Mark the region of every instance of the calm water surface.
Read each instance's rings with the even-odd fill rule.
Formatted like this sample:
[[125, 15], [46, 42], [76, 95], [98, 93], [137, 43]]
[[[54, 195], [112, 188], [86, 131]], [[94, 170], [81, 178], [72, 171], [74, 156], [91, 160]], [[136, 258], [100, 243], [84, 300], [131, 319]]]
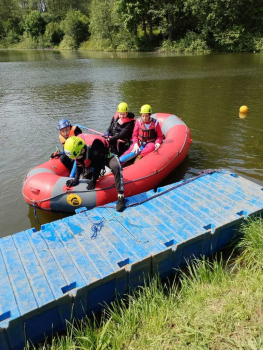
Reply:
[[[154, 112], [173, 113], [181, 117], [190, 128], [192, 133], [193, 143], [188, 156], [184, 163], [160, 185], [163, 185], [196, 175], [199, 171], [209, 168], [225, 168], [263, 185], [263, 119], [262, 115], [263, 103], [263, 54], [227, 54], [181, 55], [176, 56], [132, 53], [124, 55], [107, 53], [40, 51], [4, 51], [0, 52], [0, 95], [1, 145], [0, 170], [1, 197], [0, 206], [0, 237], [34, 227], [39, 228], [39, 224], [35, 221], [34, 210], [24, 202], [21, 194], [23, 178], [32, 167], [49, 159], [50, 154], [59, 146], [57, 123], [61, 118], [67, 118], [72, 121], [100, 131], [105, 131], [119, 102], [126, 101], [137, 116], [141, 105], [147, 103], [152, 105]], [[38, 210], [37, 215], [41, 224], [63, 217], [63, 215], [48, 213]], [[247, 105], [250, 111], [245, 119], [241, 119], [238, 112], [241, 105]]]

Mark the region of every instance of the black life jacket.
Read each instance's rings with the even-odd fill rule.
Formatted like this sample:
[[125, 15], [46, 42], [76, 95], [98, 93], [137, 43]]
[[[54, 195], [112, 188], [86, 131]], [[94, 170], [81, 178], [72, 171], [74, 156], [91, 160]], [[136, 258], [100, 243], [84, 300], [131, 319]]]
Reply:
[[128, 114], [124, 121], [122, 125], [121, 126], [118, 122], [119, 119], [118, 114], [115, 114], [114, 117], [114, 122], [112, 126], [112, 133], [111, 131], [112, 136], [114, 136], [122, 131], [123, 127], [126, 124], [131, 122], [131, 120], [134, 124], [135, 120], [135, 116], [134, 113], [128, 112]]

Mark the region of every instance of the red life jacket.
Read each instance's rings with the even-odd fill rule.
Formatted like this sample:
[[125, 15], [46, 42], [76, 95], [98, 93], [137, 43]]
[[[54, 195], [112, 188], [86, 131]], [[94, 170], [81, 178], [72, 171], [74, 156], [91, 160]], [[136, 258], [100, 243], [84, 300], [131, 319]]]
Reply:
[[[75, 131], [77, 127], [78, 126], [72, 126], [68, 137], [75, 136], [77, 135], [75, 135]], [[64, 146], [65, 143], [67, 139], [65, 139], [60, 133], [59, 135], [59, 139], [63, 146]]]
[[152, 118], [150, 120], [150, 125], [148, 129], [145, 128], [145, 124], [142, 119], [141, 117], [140, 119], [138, 119], [139, 124], [139, 128], [138, 139], [140, 143], [140, 144], [152, 142], [155, 142], [157, 138], [156, 125], [157, 127], [158, 122], [156, 119]]

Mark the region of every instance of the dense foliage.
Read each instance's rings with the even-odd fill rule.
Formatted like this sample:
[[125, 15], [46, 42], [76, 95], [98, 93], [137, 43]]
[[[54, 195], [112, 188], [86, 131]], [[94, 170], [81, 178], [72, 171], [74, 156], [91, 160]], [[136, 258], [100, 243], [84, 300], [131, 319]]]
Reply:
[[0, 41], [2, 46], [24, 48], [57, 48], [109, 50], [149, 50], [196, 51], [212, 50], [225, 51], [257, 51], [263, 48], [263, 0], [137, 0], [0, 0]]

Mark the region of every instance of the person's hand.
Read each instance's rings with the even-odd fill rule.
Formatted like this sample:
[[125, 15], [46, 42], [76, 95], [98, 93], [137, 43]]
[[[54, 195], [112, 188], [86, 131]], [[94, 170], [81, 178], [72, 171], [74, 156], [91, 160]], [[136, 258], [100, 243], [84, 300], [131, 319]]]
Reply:
[[110, 139], [110, 134], [111, 133], [107, 132], [103, 134], [103, 136], [108, 142]]
[[87, 186], [86, 189], [89, 190], [94, 190], [95, 188], [95, 183], [92, 181], [90, 181]]
[[136, 154], [139, 152], [139, 148], [140, 149], [138, 144], [136, 142], [133, 148], [132, 152]]
[[50, 157], [53, 159], [54, 158], [59, 157], [59, 152], [57, 151], [53, 153], [52, 153]]
[[66, 186], [69, 187], [76, 186], [78, 184], [78, 180], [76, 179], [73, 179], [66, 181]]
[[159, 143], [155, 143], [155, 147], [154, 152], [155, 152], [160, 148], [160, 144]]

